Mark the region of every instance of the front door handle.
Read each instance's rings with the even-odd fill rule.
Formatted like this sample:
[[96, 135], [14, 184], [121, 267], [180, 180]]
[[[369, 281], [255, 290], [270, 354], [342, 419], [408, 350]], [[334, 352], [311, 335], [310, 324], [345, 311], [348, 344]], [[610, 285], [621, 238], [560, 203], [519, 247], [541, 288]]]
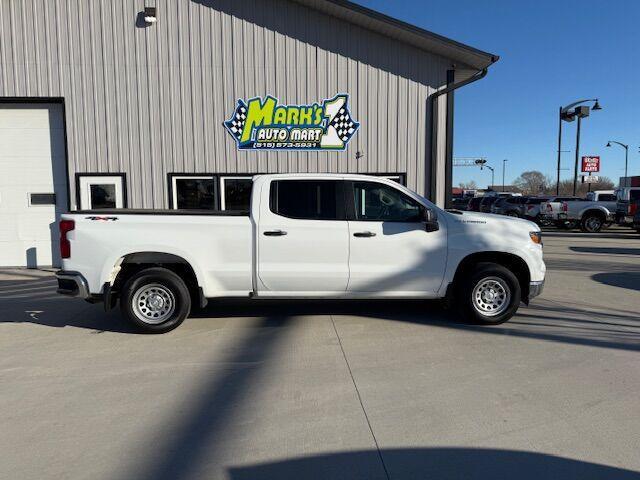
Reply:
[[366, 232], [357, 232], [353, 234], [354, 237], [363, 238], [367, 238], [376, 236], [376, 233], [368, 231], [364, 231]]
[[266, 236], [283, 236], [287, 235], [287, 232], [285, 231], [279, 230], [275, 230], [273, 231], [265, 231], [263, 234]]

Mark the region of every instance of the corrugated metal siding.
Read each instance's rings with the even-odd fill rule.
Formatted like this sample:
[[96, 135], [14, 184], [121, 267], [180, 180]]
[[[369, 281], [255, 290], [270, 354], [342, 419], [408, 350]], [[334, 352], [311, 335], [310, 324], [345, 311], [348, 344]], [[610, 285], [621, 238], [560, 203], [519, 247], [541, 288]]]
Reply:
[[[0, 96], [65, 97], [70, 176], [77, 172], [127, 172], [130, 207], [155, 208], [167, 206], [166, 174], [170, 172], [406, 172], [408, 186], [422, 193], [428, 183], [429, 130], [426, 97], [445, 84], [450, 61], [286, 0], [157, 0], [158, 21], [154, 26], [136, 27], [137, 17], [146, 4], [141, 0], [7, 0], [0, 2]], [[349, 93], [352, 113], [362, 126], [345, 152], [240, 152], [221, 124], [232, 114], [236, 99], [270, 94], [287, 104], [313, 103], [341, 92]], [[438, 110], [440, 132], [444, 132], [444, 108]], [[444, 142], [439, 140], [439, 153], [444, 156]], [[365, 154], [359, 161], [355, 157], [358, 150]]]

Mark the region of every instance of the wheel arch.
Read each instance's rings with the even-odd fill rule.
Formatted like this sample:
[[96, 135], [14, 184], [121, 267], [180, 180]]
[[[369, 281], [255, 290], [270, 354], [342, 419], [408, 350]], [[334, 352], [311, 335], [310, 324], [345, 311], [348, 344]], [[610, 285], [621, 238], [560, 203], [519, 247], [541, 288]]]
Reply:
[[469, 254], [460, 261], [456, 269], [451, 285], [452, 286], [458, 285], [462, 278], [469, 274], [477, 264], [486, 262], [500, 265], [510, 270], [516, 277], [520, 285], [522, 296], [522, 301], [526, 302], [529, 296], [529, 289], [531, 276], [529, 266], [523, 258], [515, 254], [506, 252], [496, 251], [487, 251]]
[[203, 292], [201, 283], [195, 270], [189, 261], [182, 257], [175, 254], [157, 251], [140, 251], [131, 253], [121, 256], [115, 263], [110, 279], [108, 293], [112, 301], [105, 302], [105, 306], [112, 306], [127, 280], [137, 273], [145, 269], [155, 267], [164, 268], [178, 275], [185, 283], [191, 295], [193, 302], [202, 307], [206, 306], [206, 299]]
[[595, 215], [603, 218], [606, 222], [607, 214], [603, 209], [595, 208], [589, 208], [585, 210], [584, 210], [581, 215], [581, 221], [585, 218], [590, 215]]

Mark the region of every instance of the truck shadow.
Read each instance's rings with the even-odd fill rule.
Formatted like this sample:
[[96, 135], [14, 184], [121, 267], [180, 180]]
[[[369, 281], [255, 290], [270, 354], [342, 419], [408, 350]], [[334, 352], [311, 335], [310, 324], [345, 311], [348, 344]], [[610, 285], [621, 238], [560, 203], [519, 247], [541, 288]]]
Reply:
[[640, 248], [630, 248], [608, 247], [601, 247], [579, 246], [572, 246], [568, 248], [572, 251], [580, 253], [592, 253], [596, 254], [619, 255], [640, 255]]
[[516, 478], [521, 480], [558, 479], [569, 480], [600, 479], [640, 479], [640, 473], [625, 469], [534, 452], [477, 448], [444, 448], [403, 448], [330, 453], [255, 465], [229, 468], [229, 475], [232, 480], [261, 480], [265, 479], [296, 480], [330, 479], [334, 480], [361, 479], [415, 479], [419, 478], [444, 480], [451, 479], [479, 480]]

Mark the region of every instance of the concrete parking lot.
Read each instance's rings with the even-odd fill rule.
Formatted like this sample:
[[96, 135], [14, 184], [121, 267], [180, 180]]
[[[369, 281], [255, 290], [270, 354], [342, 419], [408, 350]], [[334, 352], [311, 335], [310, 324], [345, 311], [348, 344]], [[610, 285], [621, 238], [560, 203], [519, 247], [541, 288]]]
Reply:
[[640, 478], [640, 236], [627, 229], [614, 228], [600, 234], [550, 231], [545, 234], [545, 253], [549, 271], [545, 293], [505, 326], [480, 328], [449, 319], [437, 304], [421, 302], [215, 303], [170, 334], [155, 336], [134, 334], [116, 312], [104, 313], [102, 307], [56, 296], [52, 273], [29, 270], [3, 271], [0, 276], [0, 479], [86, 478], [91, 479], [175, 479], [179, 478], [272, 479], [445, 479]]

